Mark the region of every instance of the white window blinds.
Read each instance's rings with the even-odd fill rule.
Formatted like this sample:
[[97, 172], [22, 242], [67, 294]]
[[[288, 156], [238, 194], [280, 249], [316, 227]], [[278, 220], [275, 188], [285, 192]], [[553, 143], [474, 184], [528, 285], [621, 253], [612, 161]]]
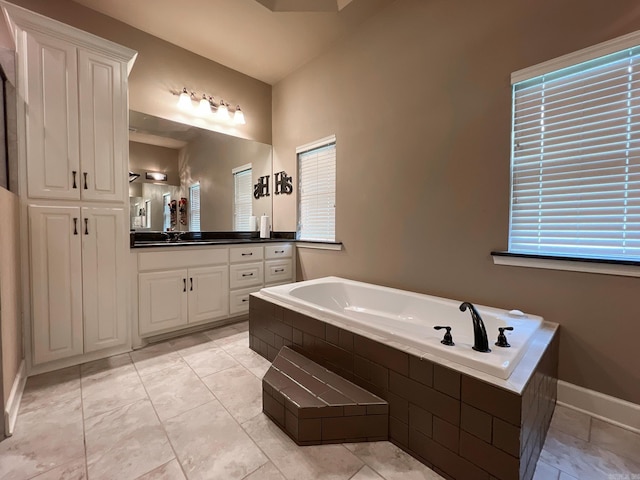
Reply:
[[232, 171], [234, 180], [234, 231], [254, 231], [256, 227], [250, 228], [249, 222], [252, 215], [252, 195], [253, 191], [252, 186], [252, 172], [251, 165], [240, 167]]
[[299, 203], [298, 214], [298, 236], [299, 240], [322, 241], [335, 241], [336, 160], [336, 148], [335, 137], [329, 137], [328, 141], [320, 145], [314, 145], [311, 149], [300, 151], [303, 147], [298, 149], [298, 168], [299, 186], [298, 199]]
[[509, 252], [635, 260], [640, 259], [640, 87], [639, 48], [632, 48], [590, 60], [513, 84], [512, 181], [511, 218]]
[[189, 231], [200, 231], [201, 229], [200, 223], [201, 217], [200, 184], [196, 183], [189, 188], [189, 204], [190, 202], [189, 211]]

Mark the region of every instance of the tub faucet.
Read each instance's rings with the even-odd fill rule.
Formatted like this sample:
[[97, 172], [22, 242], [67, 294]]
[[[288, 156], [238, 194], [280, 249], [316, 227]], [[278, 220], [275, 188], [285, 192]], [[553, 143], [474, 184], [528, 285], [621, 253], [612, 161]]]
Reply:
[[463, 302], [459, 308], [463, 313], [468, 307], [471, 314], [474, 331], [474, 344], [473, 349], [480, 352], [490, 352], [488, 344], [488, 339], [484, 323], [480, 315], [474, 306], [474, 305], [469, 302]]

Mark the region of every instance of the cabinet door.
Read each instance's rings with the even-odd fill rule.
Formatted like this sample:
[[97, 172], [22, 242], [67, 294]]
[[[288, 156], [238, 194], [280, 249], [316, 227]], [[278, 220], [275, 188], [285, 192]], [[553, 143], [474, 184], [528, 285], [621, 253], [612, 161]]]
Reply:
[[229, 290], [228, 267], [226, 266], [209, 267], [189, 269], [189, 323], [199, 322], [205, 320], [228, 316], [229, 312], [228, 295]]
[[122, 76], [122, 66], [120, 62], [81, 49], [78, 54], [80, 122], [81, 184], [82, 199], [100, 201], [125, 201], [124, 189], [125, 185], [125, 171], [127, 160], [128, 139], [126, 130], [126, 98]]
[[141, 336], [167, 329], [187, 324], [188, 293], [187, 288], [187, 269], [173, 270], [139, 274], [139, 332]]
[[26, 44], [26, 55], [20, 64], [20, 75], [26, 111], [26, 134], [27, 184], [28, 196], [35, 198], [80, 199], [80, 188], [78, 122], [78, 99], [77, 52], [76, 48], [65, 42], [41, 33], [28, 31], [21, 38]]
[[83, 280], [84, 344], [85, 353], [124, 344], [127, 340], [127, 298], [126, 285], [128, 278], [125, 268], [126, 237], [124, 233], [125, 215], [123, 208], [82, 208], [82, 225], [81, 223]]
[[82, 294], [80, 207], [51, 207], [29, 206], [28, 210], [30, 235], [32, 308], [33, 364], [39, 364], [83, 353]]

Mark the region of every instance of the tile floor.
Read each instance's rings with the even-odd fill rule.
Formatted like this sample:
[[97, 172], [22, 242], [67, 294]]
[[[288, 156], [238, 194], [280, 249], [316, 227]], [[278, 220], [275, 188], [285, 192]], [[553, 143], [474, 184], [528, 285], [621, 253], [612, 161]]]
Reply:
[[[248, 348], [247, 322], [155, 344], [134, 352], [30, 378], [24, 394], [14, 436], [0, 442], [0, 479], [77, 480], [83, 479], [152, 480], [188, 479], [305, 480], [429, 480], [442, 478], [388, 442], [298, 447], [261, 413], [261, 378], [269, 366], [268, 362]], [[611, 480], [640, 479], [640, 436], [559, 406], [536, 472], [536, 480], [606, 479]]]

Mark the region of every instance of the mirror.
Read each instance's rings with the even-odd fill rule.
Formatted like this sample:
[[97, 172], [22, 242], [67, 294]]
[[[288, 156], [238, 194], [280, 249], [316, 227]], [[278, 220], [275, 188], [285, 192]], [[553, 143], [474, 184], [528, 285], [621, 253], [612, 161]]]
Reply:
[[272, 146], [216, 132], [134, 111], [129, 111], [130, 227], [138, 231], [165, 231], [169, 229], [179, 231], [255, 231], [249, 224], [249, 216], [272, 215], [271, 195], [254, 199], [253, 191], [260, 178], [272, 174]]

